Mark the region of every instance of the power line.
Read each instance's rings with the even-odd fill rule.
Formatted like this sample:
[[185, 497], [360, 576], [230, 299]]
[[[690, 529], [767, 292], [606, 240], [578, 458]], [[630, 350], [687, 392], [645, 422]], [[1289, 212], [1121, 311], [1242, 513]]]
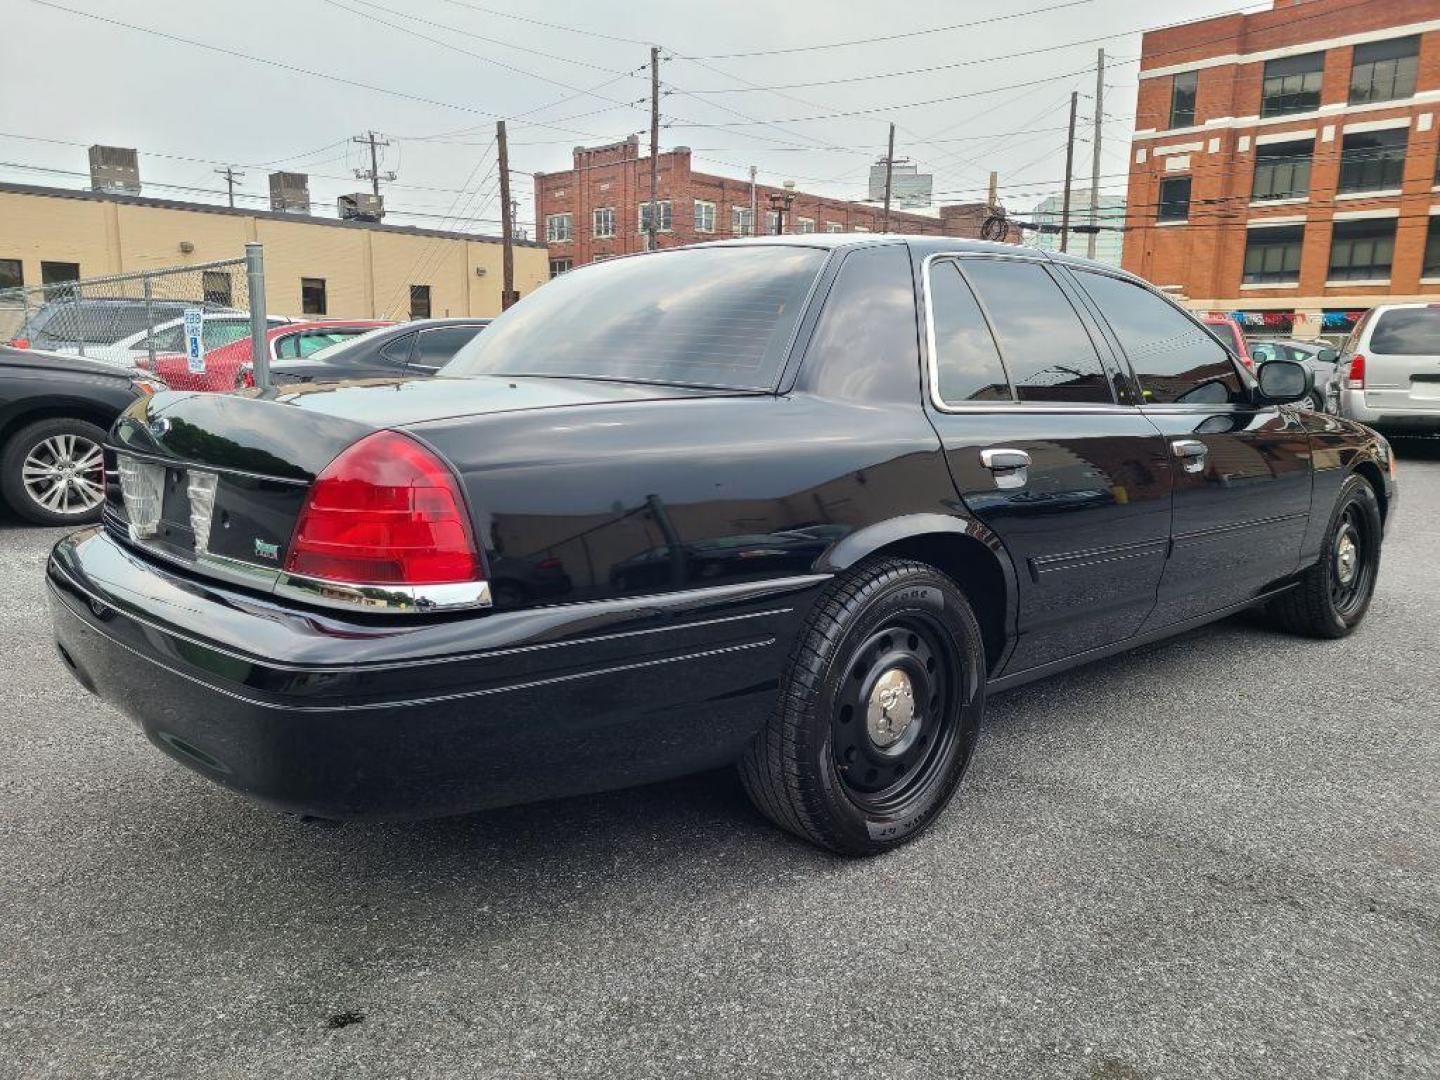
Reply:
[[441, 0], [454, 6], [549, 29], [621, 43], [643, 46], [648, 46], [653, 43], [638, 39], [606, 34], [601, 32], [588, 30], [583, 28], [552, 23], [529, 17], [521, 16], [506, 11], [488, 8], [465, 0]]
[[686, 58], [700, 60], [725, 59], [805, 53], [887, 42], [981, 26], [1093, 3], [1095, 0], [1066, 0], [1061, 3], [977, 20], [893, 34], [819, 44], [774, 49], [714, 54], [700, 54]]
[[[286, 71], [423, 104], [431, 105], [498, 119], [500, 114], [476, 107], [415, 94], [317, 70], [305, 68], [270, 58], [258, 56], [86, 11], [65, 6], [50, 0], [28, 0], [33, 4], [188, 46]], [[564, 131], [589, 139], [599, 139], [604, 137], [593, 133], [564, 128], [555, 124], [531, 121], [535, 126]]]

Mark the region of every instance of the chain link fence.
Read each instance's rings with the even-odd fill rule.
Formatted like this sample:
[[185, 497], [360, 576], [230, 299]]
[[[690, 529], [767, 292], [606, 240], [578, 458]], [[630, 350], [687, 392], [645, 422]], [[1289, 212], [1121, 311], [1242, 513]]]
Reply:
[[[124, 367], [147, 369], [175, 388], [213, 388], [194, 384], [205, 381], [207, 363], [212, 359], [223, 362], [227, 345], [232, 353], [244, 353], [244, 364], [249, 364], [252, 304], [245, 257], [201, 264], [0, 290], [0, 342], [32, 350], [64, 354]], [[202, 315], [199, 356], [189, 355], [185, 316], [198, 310]], [[264, 295], [252, 298], [264, 319]], [[221, 373], [209, 371], [210, 383]]]

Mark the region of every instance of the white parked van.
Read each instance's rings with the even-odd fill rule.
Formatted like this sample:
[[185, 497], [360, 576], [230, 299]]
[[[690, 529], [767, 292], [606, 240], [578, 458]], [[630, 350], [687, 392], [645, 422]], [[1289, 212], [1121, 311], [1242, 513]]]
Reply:
[[1374, 427], [1391, 430], [1440, 433], [1440, 303], [1380, 304], [1362, 316], [1343, 347], [1338, 364], [1338, 413]]

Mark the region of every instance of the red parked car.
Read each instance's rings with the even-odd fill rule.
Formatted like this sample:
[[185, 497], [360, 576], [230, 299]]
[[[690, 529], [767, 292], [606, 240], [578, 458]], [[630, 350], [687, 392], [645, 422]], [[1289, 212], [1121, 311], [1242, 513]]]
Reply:
[[1234, 318], [1228, 315], [1216, 313], [1201, 315], [1201, 320], [1242, 362], [1251, 372], [1255, 372], [1255, 361], [1250, 353], [1248, 343], [1241, 328]]
[[[227, 392], [253, 385], [252, 342], [248, 336], [206, 352], [204, 373], [193, 373], [184, 354], [157, 356], [154, 373], [172, 389]], [[269, 329], [267, 337], [270, 360], [303, 358], [329, 346], [392, 323], [378, 320], [336, 320], [293, 323]]]

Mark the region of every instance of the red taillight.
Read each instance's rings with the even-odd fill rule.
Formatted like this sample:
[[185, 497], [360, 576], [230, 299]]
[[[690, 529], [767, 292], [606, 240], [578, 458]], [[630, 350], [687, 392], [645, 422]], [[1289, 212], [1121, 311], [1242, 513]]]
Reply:
[[459, 487], [452, 473], [426, 448], [404, 435], [380, 431], [361, 440], [336, 457], [320, 474], [312, 486], [290, 546], [286, 569], [293, 574], [351, 584], [395, 584], [418, 585], [479, 581], [483, 577]]
[[29, 339], [21, 338], [14, 338], [9, 343], [12, 347], [20, 349], [26, 349], [30, 347], [30, 343]]
[[1346, 376], [1346, 387], [1353, 389], [1363, 389], [1365, 377], [1365, 359], [1363, 355], [1357, 354], [1351, 359]]

